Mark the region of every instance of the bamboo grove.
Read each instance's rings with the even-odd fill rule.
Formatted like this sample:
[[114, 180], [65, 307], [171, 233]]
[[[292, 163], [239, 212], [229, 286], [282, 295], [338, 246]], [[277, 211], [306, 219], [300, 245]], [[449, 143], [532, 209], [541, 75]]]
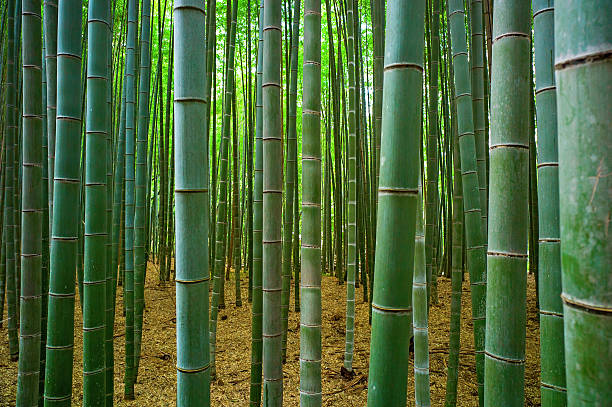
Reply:
[[[353, 379], [358, 328], [371, 332], [367, 382], [367, 406], [406, 406], [408, 383], [413, 381], [415, 406], [432, 405], [430, 327], [438, 306], [449, 308], [443, 405], [518, 406], [525, 405], [528, 278], [535, 279], [539, 333], [541, 406], [604, 406], [612, 400], [612, 248], [609, 235], [612, 194], [612, 2], [605, 0], [285, 0], [1, 0], [0, 5], [0, 162], [0, 326], [9, 364], [18, 366], [14, 402], [17, 406], [108, 406], [138, 398], [143, 359], [154, 333], [147, 328], [146, 282], [173, 290], [176, 328], [176, 405], [210, 406], [212, 382], [225, 379], [218, 356], [225, 308], [242, 306], [250, 321], [250, 354], [243, 354], [249, 384], [239, 381], [251, 406], [283, 406], [292, 314], [299, 313], [299, 388], [291, 388], [301, 406], [321, 406], [325, 401], [322, 359], [325, 345], [322, 286], [330, 283], [344, 309], [343, 349], [338, 348], [334, 368], [347, 382]], [[460, 362], [469, 353], [477, 389], [469, 395], [459, 391]], [[462, 295], [471, 301], [471, 338], [461, 337]], [[73, 396], [73, 364], [82, 377], [82, 402]], [[450, 301], [441, 304], [438, 281], [450, 280]], [[356, 304], [368, 304], [369, 318], [364, 325], [357, 324]], [[75, 359], [75, 329], [82, 331], [82, 362]], [[123, 363], [116, 367], [117, 335], [124, 336]]]

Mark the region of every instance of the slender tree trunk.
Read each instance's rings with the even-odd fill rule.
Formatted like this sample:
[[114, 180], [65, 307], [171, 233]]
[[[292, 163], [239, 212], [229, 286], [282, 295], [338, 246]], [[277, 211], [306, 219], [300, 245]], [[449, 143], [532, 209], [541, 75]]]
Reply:
[[210, 405], [209, 323], [208, 319], [209, 305], [208, 296], [210, 276], [208, 265], [208, 213], [206, 203], [208, 199], [208, 185], [207, 164], [200, 161], [208, 158], [207, 143], [199, 130], [202, 123], [206, 123], [206, 44], [194, 39], [205, 37], [205, 12], [203, 2], [196, 6], [188, 0], [180, 0], [175, 3], [173, 17], [177, 23], [174, 33], [175, 44], [176, 72], [174, 83], [175, 93], [174, 97], [176, 132], [176, 183], [175, 187], [176, 205], [176, 231], [177, 245], [176, 249], [177, 331], [177, 406]]
[[126, 139], [125, 162], [125, 266], [124, 299], [126, 332], [125, 339], [125, 359], [124, 396], [126, 400], [134, 400], [134, 383], [135, 379], [134, 352], [134, 249], [135, 181], [135, 135], [134, 126], [136, 125], [135, 110], [136, 70], [136, 52], [137, 8], [136, 0], [128, 0], [128, 22], [126, 68]]
[[457, 129], [456, 113], [455, 108], [451, 107], [453, 113], [452, 124], [453, 164], [454, 168], [453, 187], [452, 228], [451, 293], [451, 314], [449, 338], [449, 350], [447, 380], [446, 385], [445, 407], [455, 407], [457, 402], [457, 394], [461, 325], [461, 305], [463, 270], [463, 211], [462, 180], [460, 164], [459, 143]]
[[612, 244], [609, 236], [610, 202], [612, 187], [612, 146], [610, 139], [612, 124], [610, 120], [612, 71], [611, 27], [607, 16], [612, 15], [612, 3], [605, 1], [582, 2], [567, 0], [557, 0], [555, 11], [555, 65], [558, 95], [559, 180], [562, 275], [562, 296], [563, 301], [567, 384], [567, 405], [572, 406], [607, 405], [612, 399], [611, 377], [612, 345], [612, 308], [610, 271], [612, 267]]
[[253, 284], [252, 323], [250, 397], [250, 407], [261, 405], [262, 381], [262, 311], [263, 306], [262, 299], [262, 253], [263, 187], [263, 114], [262, 94], [263, 46], [263, 18], [264, 0], [260, 0], [258, 45], [257, 56], [256, 95], [255, 107], [256, 111], [256, 149], [253, 212]]
[[422, 179], [419, 173], [418, 188], [418, 196], [416, 218], [414, 265], [414, 273], [412, 287], [414, 345], [414, 371], [415, 393], [415, 406], [430, 407], [429, 349], [428, 332], [428, 308], [425, 245], [425, 240], [423, 204]]
[[106, 0], [94, 0], [89, 2], [88, 38], [87, 97], [85, 173], [84, 277], [83, 282], [83, 401], [85, 406], [103, 404], [106, 395], [105, 380], [105, 326], [107, 258], [106, 254], [107, 228], [106, 222], [107, 196], [106, 169], [108, 122], [107, 95], [110, 76], [107, 59], [110, 48], [107, 41], [110, 36], [110, 2]]
[[[321, 261], [321, 144], [320, 140], [321, 80], [321, 0], [304, 0], [304, 42], [302, 122], [303, 133], [302, 140], [302, 191], [303, 233], [301, 250], [304, 260], [302, 264], [300, 288], [302, 301], [300, 319], [300, 404], [304, 406], [321, 406], [322, 398], [321, 375]], [[299, 35], [298, 31], [294, 28], [294, 36]], [[295, 14], [299, 19], [299, 10]], [[298, 1], [295, 8], [299, 8]], [[296, 217], [295, 222], [300, 223]]]
[[69, 89], [80, 88], [81, 48], [80, 37], [73, 34], [81, 31], [82, 7], [82, 0], [60, 0], [58, 14], [58, 90], [56, 147], [57, 153], [55, 160], [57, 167], [54, 183], [54, 211], [51, 243], [49, 296], [48, 331], [46, 351], [45, 398], [45, 405], [69, 406], [71, 402], [72, 388], [72, 378], [74, 323], [75, 276], [78, 226], [78, 212], [69, 207], [79, 200], [80, 180], [80, 152], [81, 146], [80, 133], [81, 115], [80, 96], [78, 92], [70, 92]]
[[438, 88], [438, 69], [440, 56], [439, 47], [439, 0], [432, 0], [433, 8], [431, 12], [431, 22], [430, 27], [431, 31], [429, 49], [430, 67], [428, 87], [429, 91], [427, 137], [426, 141], [427, 151], [427, 163], [425, 197], [425, 242], [427, 267], [428, 298], [433, 304], [437, 304], [437, 287], [436, 280], [438, 272], [436, 258], [436, 244], [439, 203], [438, 182]]
[[50, 216], [49, 217], [49, 229], [51, 228], [53, 207], [53, 188], [56, 135], [56, 118], [57, 114], [56, 110], [57, 100], [57, 56], [58, 34], [58, 0], [44, 0], [44, 38], [46, 78], [46, 95], [47, 101], [46, 106], [48, 149], [47, 157], [42, 157], [48, 161], [48, 204]]
[[485, 134], [485, 122], [488, 118], [485, 116], [484, 97], [484, 60], [483, 5], [483, 0], [471, 0], [471, 12], [470, 25], [471, 37], [470, 52], [473, 118], [476, 151], [477, 169], [481, 207], [481, 214], [483, 233], [483, 237], [486, 243], [487, 229], [487, 183], [486, 160], [487, 155], [485, 138], [488, 138], [488, 134]]
[[530, 68], [530, 3], [526, 0], [510, 2], [497, 2], [494, 11], [494, 35], [492, 74], [490, 164], [491, 172], [490, 195], [490, 224], [487, 259], [487, 309], [485, 355], [485, 406], [524, 406], [524, 389], [527, 255], [528, 219], [529, 144]]
[[[240, 171], [239, 164], [240, 160], [238, 130], [236, 125], [237, 117], [235, 98], [237, 97], [235, 91], [232, 95], [233, 99], [233, 110], [234, 126], [232, 134], [232, 165], [233, 169], [232, 174], [232, 226], [231, 233], [232, 243], [229, 254], [230, 259], [227, 266], [233, 265], [235, 278], [235, 303], [236, 307], [241, 307], [242, 303], [240, 287], [241, 257], [241, 249], [240, 245], [241, 239], [241, 214], [239, 198], [239, 175]], [[235, 87], [235, 83], [232, 85]]]
[[482, 237], [482, 225], [480, 196], [478, 190], [479, 186], [477, 173], [476, 148], [473, 121], [473, 109], [471, 97], [471, 84], [469, 80], [469, 72], [463, 3], [458, 0], [449, 0], [448, 7], [454, 79], [455, 101], [458, 114], [457, 119], [461, 165], [464, 219], [466, 227], [466, 240], [468, 268], [470, 272], [470, 279], [472, 303], [472, 315], [474, 335], [477, 382], [479, 397], [479, 406], [484, 404], [484, 350], [485, 328], [486, 272], [484, 244], [486, 240]]
[[412, 315], [412, 271], [414, 264], [415, 229], [418, 193], [419, 161], [418, 149], [421, 135], [422, 95], [425, 1], [418, 1], [410, 3], [392, 0], [387, 4], [388, 32], [396, 33], [386, 41], [384, 79], [385, 86], [382, 117], [381, 164], [380, 171], [377, 243], [374, 278], [374, 295], [372, 303], [372, 332], [368, 389], [368, 406], [406, 406], [409, 349]]
[[290, 74], [288, 116], [287, 127], [287, 149], [285, 181], [285, 202], [283, 214], [284, 218], [283, 225], [283, 239], [282, 290], [281, 308], [282, 332], [282, 354], [283, 364], [286, 360], [287, 346], [288, 317], [292, 266], [293, 230], [294, 216], [294, 184], [296, 183], [295, 174], [297, 155], [297, 138], [296, 125], [297, 103], [298, 57], [299, 25], [301, 0], [294, 0], [292, 21], [293, 23], [291, 39], [290, 60]]
[[538, 212], [539, 226], [538, 263], [540, 327], [541, 393], [543, 407], [566, 405], [566, 387], [564, 353], [563, 310], [561, 279], [561, 269], [559, 215], [559, 177], [557, 125], [557, 103], [554, 70], [554, 62], [550, 57], [554, 52], [554, 3], [550, 1], [533, 1], [536, 91], [536, 106], [538, 129]]
[[17, 406], [31, 406], [39, 403], [39, 389], [42, 289], [42, 227], [48, 228], [48, 224], [42, 225], [42, 146], [43, 132], [42, 109], [42, 32], [40, 0], [25, 0], [22, 4], [22, 28], [23, 50], [22, 58], [23, 80], [22, 197], [21, 230], [23, 234], [21, 241], [21, 287], [19, 343], [19, 356], [17, 386]]
[[229, 218], [227, 212], [228, 207], [227, 200], [228, 164], [230, 125], [230, 117], [234, 80], [234, 48], [237, 8], [237, 0], [234, 0], [234, 4], [230, 19], [230, 37], [228, 41], [228, 52], [226, 58], [226, 65], [227, 69], [224, 86], [225, 94], [223, 100], [222, 137], [220, 151], [219, 188], [219, 199], [217, 211], [215, 261], [211, 311], [210, 344], [211, 377], [214, 381], [216, 377], [215, 361], [216, 357], [216, 338], [218, 309], [224, 307], [223, 299], [225, 254], [226, 248], [225, 240], [227, 235], [226, 223]]
[[147, 149], [150, 117], [149, 108], [150, 84], [150, 23], [151, 5], [150, 0], [142, 0], [142, 14], [140, 48], [140, 65], [138, 93], [139, 98], [138, 126], [136, 148], [135, 210], [134, 223], [134, 350], [135, 378], [138, 374], [141, 349], [144, 305], [144, 289], [146, 264], [145, 249], [147, 245], [146, 226], [147, 178]]
[[277, 0], [264, 0], [265, 6], [264, 10], [262, 98], [263, 102], [263, 205], [263, 303], [263, 403], [265, 407], [281, 406], [283, 398], [282, 353], [282, 325], [280, 319], [281, 314], [282, 268], [281, 224], [282, 202], [282, 136], [281, 107], [281, 46], [282, 42], [281, 15], [281, 2]]
[[347, 243], [348, 241], [346, 308], [346, 336], [345, 345], [344, 368], [351, 374], [352, 370], [354, 347], [355, 289], [356, 251], [356, 238], [357, 234], [356, 225], [356, 114], [356, 89], [357, 83], [355, 73], [355, 62], [354, 11], [353, 0], [348, 0], [346, 13], [347, 17], [346, 27], [347, 31], [348, 90], [348, 142], [347, 146], [348, 154], [348, 206], [347, 210], [348, 220], [348, 228]]
[[15, 48], [14, 44], [15, 34], [15, 0], [8, 0], [7, 5], [8, 20], [7, 29], [8, 42], [7, 59], [7, 96], [6, 121], [7, 121], [5, 138], [6, 152], [6, 183], [4, 193], [5, 210], [4, 219], [6, 250], [6, 282], [8, 323], [7, 324], [9, 341], [9, 357], [11, 361], [17, 361], [19, 353], [19, 347], [17, 327], [17, 278], [15, 236], [16, 210], [15, 206], [17, 184], [15, 167], [17, 127], [16, 118], [17, 111], [16, 106], [16, 89], [17, 79], [15, 63]]

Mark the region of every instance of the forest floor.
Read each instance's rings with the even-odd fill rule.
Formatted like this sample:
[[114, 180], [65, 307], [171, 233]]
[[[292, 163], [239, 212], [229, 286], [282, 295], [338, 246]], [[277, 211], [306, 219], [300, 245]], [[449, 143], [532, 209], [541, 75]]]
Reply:
[[[174, 284], [159, 285], [157, 266], [148, 264], [145, 295], [146, 307], [144, 319], [142, 353], [138, 378], [135, 388], [136, 400], [128, 402], [123, 400], [124, 344], [124, 323], [122, 297], [122, 287], [118, 288], [117, 315], [115, 326], [115, 404], [126, 406], [175, 406], [176, 379], [175, 316]], [[345, 313], [345, 285], [339, 285], [334, 277], [324, 276], [322, 283], [323, 333], [322, 381], [324, 406], [365, 406], [367, 402], [367, 382], [370, 335], [368, 320], [368, 304], [363, 301], [362, 287], [356, 291], [354, 378], [349, 380], [343, 378], [340, 373], [344, 355]], [[248, 278], [244, 272], [241, 281], [243, 307], [234, 307], [235, 280], [233, 275], [225, 285], [226, 308], [220, 311], [217, 338], [217, 380], [211, 385], [211, 404], [215, 406], [249, 406], [251, 319], [250, 305], [247, 300]], [[438, 281], [439, 302], [431, 308], [429, 325], [431, 390], [431, 406], [442, 406], [444, 402], [448, 353], [450, 308], [450, 280], [441, 276]], [[477, 406], [477, 395], [469, 287], [467, 280], [463, 285], [458, 401], [458, 406]], [[525, 406], [540, 406], [539, 373], [539, 328], [535, 298], [535, 281], [532, 275], [528, 277], [525, 388]], [[284, 367], [284, 406], [299, 406], [299, 313], [294, 312], [293, 281], [292, 282], [288, 338], [287, 361]], [[9, 362], [7, 329], [4, 321], [0, 334], [0, 406], [15, 406], [17, 379], [17, 362]], [[82, 405], [82, 321], [81, 310], [78, 304], [75, 308], [75, 345], [73, 373], [73, 405]], [[413, 363], [411, 355], [408, 385], [408, 406], [414, 406]], [[2, 319], [6, 320], [6, 306]]]

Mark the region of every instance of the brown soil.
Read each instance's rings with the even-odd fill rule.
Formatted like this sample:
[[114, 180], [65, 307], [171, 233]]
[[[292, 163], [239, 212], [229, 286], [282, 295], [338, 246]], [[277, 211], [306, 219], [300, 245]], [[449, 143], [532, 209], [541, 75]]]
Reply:
[[[124, 319], [122, 315], [122, 287], [118, 291], [117, 314], [115, 326], [115, 401], [117, 405], [134, 406], [175, 406], [175, 364], [176, 360], [175, 337], [175, 308], [174, 285], [159, 286], [157, 268], [150, 264], [148, 269], [145, 295], [146, 301], [142, 355], [138, 380], [135, 389], [136, 401], [123, 401], [124, 344]], [[361, 288], [356, 291], [356, 322], [354, 368], [356, 375], [352, 380], [345, 380], [340, 373], [344, 355], [345, 307], [345, 286], [339, 286], [335, 278], [323, 276], [323, 357], [322, 362], [323, 406], [365, 406], [367, 399], [367, 383], [369, 348], [368, 304], [363, 302], [363, 292]], [[226, 309], [220, 311], [218, 329], [217, 381], [212, 384], [211, 393], [212, 406], [247, 406], [249, 399], [251, 316], [247, 296], [248, 278], [243, 275], [242, 288], [243, 307], [234, 307], [234, 279], [226, 282]], [[439, 302], [430, 311], [430, 361], [432, 406], [441, 406], [444, 402], [448, 353], [448, 336], [450, 312], [450, 280], [441, 277], [438, 282]], [[461, 343], [458, 406], [477, 406], [469, 285], [466, 281], [463, 286], [461, 333]], [[540, 405], [539, 376], [539, 329], [535, 299], [535, 283], [532, 275], [528, 278], [527, 351], [525, 377], [526, 406]], [[290, 305], [287, 362], [284, 367], [284, 406], [299, 406], [299, 314], [293, 311], [293, 294]], [[0, 406], [11, 406], [15, 404], [17, 373], [17, 363], [9, 361], [6, 321], [0, 331]], [[82, 323], [80, 306], [75, 307], [75, 347], [73, 373], [73, 405], [82, 405]], [[414, 405], [413, 368], [411, 359], [409, 368], [408, 405]], [[6, 319], [6, 307], [2, 320]]]

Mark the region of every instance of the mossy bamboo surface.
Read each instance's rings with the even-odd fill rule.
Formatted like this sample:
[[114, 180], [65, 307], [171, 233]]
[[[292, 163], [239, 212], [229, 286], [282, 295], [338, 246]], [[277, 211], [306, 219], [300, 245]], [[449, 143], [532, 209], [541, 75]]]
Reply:
[[264, 0], [263, 63], [262, 89], [263, 115], [263, 231], [262, 235], [263, 249], [263, 325], [262, 329], [263, 343], [263, 405], [267, 407], [281, 406], [283, 399], [282, 351], [281, 301], [282, 281], [282, 246], [281, 242], [282, 202], [282, 133], [281, 110], [281, 46], [282, 42], [281, 13], [281, 0]]
[[263, 313], [262, 292], [262, 259], [263, 249], [262, 244], [263, 210], [263, 107], [262, 95], [263, 55], [263, 14], [264, 0], [260, 0], [259, 21], [256, 80], [256, 100], [255, 104], [256, 114], [256, 132], [254, 185], [253, 210], [253, 248], [252, 321], [250, 391], [250, 407], [261, 405], [262, 385], [262, 317]]
[[174, 3], [173, 17], [175, 22], [174, 37], [175, 45], [174, 54], [176, 65], [174, 84], [174, 101], [176, 134], [175, 147], [176, 246], [177, 334], [177, 406], [210, 406], [209, 302], [208, 297], [210, 274], [208, 266], [208, 212], [204, 210], [208, 196], [208, 182], [207, 165], [202, 165], [202, 160], [207, 160], [208, 150], [202, 127], [206, 119], [205, 79], [206, 69], [206, 43], [195, 39], [205, 39], [205, 4], [200, 0], [179, 0]]
[[74, 323], [75, 277], [78, 237], [79, 212], [74, 209], [74, 203], [78, 202], [80, 193], [81, 107], [81, 100], [79, 92], [70, 92], [74, 87], [76, 81], [79, 89], [81, 80], [81, 38], [73, 34], [81, 31], [82, 9], [82, 0], [61, 0], [58, 10], [57, 79], [58, 99], [56, 128], [56, 148], [53, 197], [55, 203], [51, 238], [48, 319], [46, 354], [45, 391], [44, 398], [45, 406], [71, 406]]
[[42, 279], [42, 150], [43, 126], [42, 107], [42, 21], [40, 0], [25, 0], [22, 4], [22, 33], [23, 101], [22, 180], [21, 230], [23, 234], [21, 241], [21, 274], [19, 344], [19, 356], [17, 386], [17, 406], [32, 406], [38, 404], [39, 398], [40, 346], [41, 335]]
[[[321, 340], [321, 325], [322, 321], [321, 308], [321, 136], [321, 0], [304, 0], [304, 43], [302, 121], [302, 210], [303, 222], [302, 227], [300, 296], [301, 300], [300, 325], [300, 406], [321, 406], [322, 399], [321, 376], [321, 359], [322, 355]], [[293, 35], [299, 34], [295, 30]], [[299, 223], [297, 217], [294, 222]]]
[[612, 399], [612, 331], [612, 280], [609, 275], [612, 268], [612, 245], [609, 234], [610, 202], [612, 187], [612, 153], [610, 112], [612, 108], [612, 27], [608, 18], [612, 13], [612, 3], [608, 1], [593, 1], [557, 0], [555, 4], [555, 65], [557, 85], [557, 94], [559, 149], [559, 180], [562, 280], [567, 390], [567, 405], [572, 406], [608, 405]]
[[536, 95], [536, 106], [538, 138], [537, 154], [539, 239], [538, 244], [538, 261], [540, 329], [541, 393], [542, 406], [564, 406], [566, 402], [566, 389], [564, 356], [563, 305], [561, 298], [561, 268], [559, 214], [559, 179], [556, 94], [554, 70], [554, 60], [550, 58], [554, 53], [554, 0], [535, 0], [533, 4], [533, 19], [535, 59]]
[[485, 406], [524, 406], [524, 385], [526, 314], [527, 242], [529, 228], [528, 203], [529, 164], [530, 78], [531, 57], [530, 50], [530, 2], [526, 0], [514, 1], [497, 1], [494, 10], [491, 85], [491, 132], [489, 152], [490, 165], [488, 250], [487, 255], [487, 310], [485, 352]]
[[477, 159], [473, 120], [473, 108], [471, 94], [471, 86], [468, 59], [465, 23], [465, 13], [463, 3], [459, 0], [449, 0], [448, 5], [450, 31], [451, 35], [451, 49], [453, 64], [455, 99], [461, 164], [463, 207], [466, 234], [467, 262], [470, 275], [470, 279], [476, 364], [477, 383], [479, 395], [479, 405], [483, 406], [484, 398], [484, 353], [485, 331], [486, 285], [485, 239], [482, 234], [482, 227], [481, 208], [477, 170]]
[[419, 161], [418, 147], [421, 139], [421, 119], [423, 72], [425, 2], [418, 0], [410, 2], [390, 0], [387, 5], [387, 15], [382, 123], [381, 159], [378, 201], [374, 287], [372, 306], [372, 332], [368, 389], [368, 406], [406, 406], [409, 348], [412, 316], [412, 273], [414, 266], [414, 251], [416, 216], [418, 193]]

